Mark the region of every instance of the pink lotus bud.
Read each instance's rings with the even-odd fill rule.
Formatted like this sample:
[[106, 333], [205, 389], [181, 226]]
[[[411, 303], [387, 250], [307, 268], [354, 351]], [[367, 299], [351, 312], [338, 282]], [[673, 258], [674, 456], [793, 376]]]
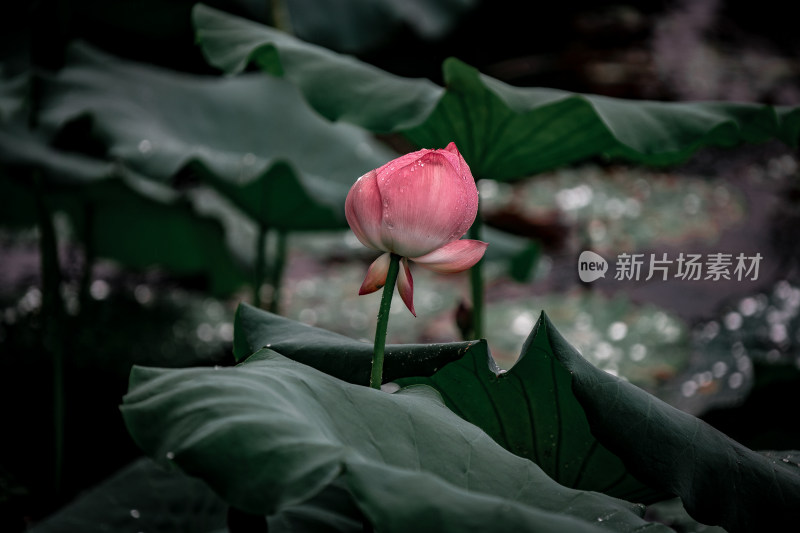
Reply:
[[389, 254], [394, 253], [403, 257], [397, 283], [399, 293], [413, 315], [413, 282], [406, 257], [436, 272], [454, 273], [468, 269], [481, 259], [488, 244], [477, 240], [459, 240], [474, 222], [478, 208], [478, 192], [469, 168], [452, 141], [445, 149], [437, 150], [423, 149], [400, 157], [360, 177], [349, 191], [345, 205], [345, 214], [351, 228], [359, 240], [366, 246], [385, 253], [370, 266], [359, 294], [368, 294], [381, 288], [385, 283], [389, 265]]

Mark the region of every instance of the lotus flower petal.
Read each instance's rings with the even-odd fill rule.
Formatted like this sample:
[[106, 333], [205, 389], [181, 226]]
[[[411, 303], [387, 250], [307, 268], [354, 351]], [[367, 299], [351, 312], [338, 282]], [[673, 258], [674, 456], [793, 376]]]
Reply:
[[483, 241], [464, 239], [453, 241], [421, 257], [410, 258], [415, 262], [431, 270], [442, 273], [454, 273], [463, 271], [471, 267], [479, 261], [483, 256], [488, 245]]
[[411, 313], [416, 317], [413, 302], [413, 280], [408, 263], [407, 258], [402, 258], [398, 275], [397, 283], [398, 291], [404, 303]]
[[453, 161], [461, 158], [445, 150], [427, 152], [414, 162], [401, 168], [377, 174], [377, 184], [383, 204], [383, 225], [389, 232], [383, 232], [385, 245], [393, 252], [405, 257], [417, 257], [428, 253], [453, 240], [458, 239], [469, 229], [477, 213], [478, 198], [476, 186], [466, 165], [454, 166]]
[[472, 224], [477, 213], [478, 201], [477, 189], [468, 166], [459, 153], [453, 142], [444, 150], [422, 150], [404, 155], [362, 176], [353, 186], [347, 197], [345, 211], [347, 220], [358, 239], [367, 247], [408, 257], [424, 255], [463, 235]]
[[365, 278], [359, 290], [359, 295], [369, 294], [376, 291], [384, 286], [386, 281], [390, 264], [390, 253], [385, 253], [380, 256], [370, 265]]
[[383, 210], [381, 198], [376, 179], [376, 171], [372, 170], [359, 178], [352, 187], [347, 196], [345, 204], [345, 212], [346, 218], [352, 230], [361, 243], [370, 248], [383, 251], [389, 251], [382, 245], [382, 226]]
[[345, 215], [355, 235], [367, 247], [386, 252], [372, 264], [358, 294], [368, 294], [385, 285], [391, 253], [402, 256], [402, 263], [397, 282], [398, 290], [405, 304], [413, 314], [413, 281], [408, 264], [410, 258], [437, 272], [449, 273], [462, 271], [474, 265], [484, 254], [487, 244], [479, 241], [459, 240], [474, 222], [478, 207], [478, 193], [471, 171], [452, 141], [445, 149], [435, 150], [424, 149], [401, 156], [360, 177], [348, 193], [345, 205]]

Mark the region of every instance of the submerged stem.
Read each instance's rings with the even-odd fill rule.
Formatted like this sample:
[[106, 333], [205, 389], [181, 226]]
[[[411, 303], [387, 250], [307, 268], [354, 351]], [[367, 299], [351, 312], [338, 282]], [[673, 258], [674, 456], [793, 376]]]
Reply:
[[264, 280], [266, 260], [266, 250], [268, 229], [267, 225], [263, 223], [259, 223], [258, 232], [256, 239], [256, 253], [254, 270], [253, 305], [259, 309], [261, 306], [261, 288]]
[[46, 350], [52, 357], [53, 428], [54, 434], [54, 488], [56, 495], [60, 497], [64, 460], [64, 402], [64, 348], [62, 330], [62, 321], [64, 317], [64, 306], [60, 290], [61, 282], [61, 274], [55, 230], [51, 211], [47, 202], [44, 182], [42, 176], [37, 172], [34, 176], [40, 236], [39, 243], [40, 251], [42, 292], [43, 342]]
[[272, 287], [272, 293], [268, 310], [273, 313], [278, 313], [280, 305], [281, 285], [287, 259], [287, 231], [280, 229], [277, 233], [277, 239], [273, 262], [270, 271], [270, 283]]
[[378, 313], [370, 380], [370, 387], [380, 390], [382, 380], [385, 346], [390, 307], [393, 294], [399, 270], [400, 255], [391, 254], [390, 259], [390, 263]]

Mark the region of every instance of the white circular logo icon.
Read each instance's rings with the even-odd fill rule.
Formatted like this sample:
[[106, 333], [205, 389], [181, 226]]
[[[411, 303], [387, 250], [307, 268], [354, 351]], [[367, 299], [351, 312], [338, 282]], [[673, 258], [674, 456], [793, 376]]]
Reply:
[[578, 273], [582, 282], [592, 282], [602, 277], [604, 278], [605, 274], [608, 269], [608, 263], [603, 257], [596, 253], [591, 251], [583, 251], [578, 258]]

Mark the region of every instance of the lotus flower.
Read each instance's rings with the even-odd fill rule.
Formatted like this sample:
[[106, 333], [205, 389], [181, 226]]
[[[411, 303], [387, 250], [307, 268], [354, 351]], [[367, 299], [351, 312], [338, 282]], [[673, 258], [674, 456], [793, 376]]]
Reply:
[[371, 264], [359, 292], [360, 295], [372, 293], [385, 285], [390, 262], [390, 253], [402, 257], [397, 283], [399, 293], [408, 309], [416, 316], [413, 304], [413, 282], [408, 259], [436, 272], [453, 273], [468, 269], [481, 259], [488, 244], [477, 240], [459, 240], [474, 222], [478, 207], [478, 192], [469, 168], [452, 141], [445, 149], [435, 150], [424, 149], [407, 154], [361, 176], [352, 187], [346, 198], [345, 212], [348, 223], [360, 242], [372, 249], [385, 252]]

